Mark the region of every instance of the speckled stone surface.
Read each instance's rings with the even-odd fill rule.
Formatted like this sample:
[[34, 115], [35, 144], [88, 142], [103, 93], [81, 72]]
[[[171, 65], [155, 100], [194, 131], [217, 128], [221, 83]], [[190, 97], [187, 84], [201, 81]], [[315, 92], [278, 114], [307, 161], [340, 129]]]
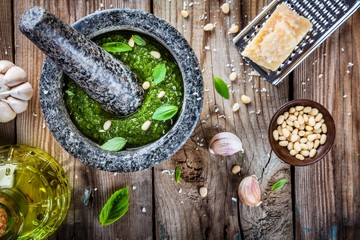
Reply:
[[136, 78], [129, 68], [118, 60], [114, 59], [110, 54], [103, 50], [93, 42], [89, 40], [83, 35], [46, 10], [40, 7], [33, 7], [26, 11], [21, 17], [19, 27], [22, 33], [30, 39], [36, 45], [73, 80], [89, 94], [93, 99], [101, 104], [104, 109], [112, 113], [125, 116], [133, 113], [141, 106], [144, 92]]
[[90, 38], [112, 31], [129, 30], [146, 34], [156, 40], [169, 50], [178, 64], [182, 74], [184, 87], [184, 96], [182, 108], [178, 119], [173, 128], [158, 140], [152, 143], [139, 148], [128, 149], [118, 152], [111, 152], [103, 150], [98, 145], [82, 135], [72, 122], [68, 114], [64, 104], [62, 87], [63, 87], [62, 77], [63, 73], [49, 58], [45, 60], [41, 77], [40, 92], [40, 101], [46, 121], [54, 136], [64, 149], [84, 163], [96, 168], [108, 171], [128, 172], [141, 170], [155, 165], [167, 159], [181, 148], [193, 131], [199, 118], [203, 103], [203, 83], [201, 70], [195, 54], [183, 36], [171, 25], [149, 13], [137, 10], [123, 9], [114, 9], [97, 12], [86, 17], [73, 24], [74, 28]]

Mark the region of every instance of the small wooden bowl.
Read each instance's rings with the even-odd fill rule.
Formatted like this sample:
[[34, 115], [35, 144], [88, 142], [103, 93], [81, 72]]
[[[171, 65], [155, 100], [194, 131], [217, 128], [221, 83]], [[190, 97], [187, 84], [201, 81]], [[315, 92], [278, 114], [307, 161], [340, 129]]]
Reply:
[[[318, 161], [324, 157], [330, 150], [334, 142], [335, 138], [335, 123], [331, 115], [325, 107], [318, 103], [314, 101], [307, 99], [298, 99], [286, 103], [275, 113], [270, 122], [268, 133], [270, 144], [272, 149], [280, 159], [281, 159], [285, 162], [294, 166], [306, 166], [314, 163]], [[300, 160], [290, 155], [290, 151], [285, 147], [280, 146], [278, 141], [275, 140], [272, 133], [278, 126], [277, 122], [277, 118], [282, 114], [291, 108], [296, 106], [308, 106], [317, 108], [323, 115], [324, 122], [327, 127], [327, 139], [324, 145], [320, 145], [317, 149], [317, 154], [312, 158], [306, 156], [304, 160]]]

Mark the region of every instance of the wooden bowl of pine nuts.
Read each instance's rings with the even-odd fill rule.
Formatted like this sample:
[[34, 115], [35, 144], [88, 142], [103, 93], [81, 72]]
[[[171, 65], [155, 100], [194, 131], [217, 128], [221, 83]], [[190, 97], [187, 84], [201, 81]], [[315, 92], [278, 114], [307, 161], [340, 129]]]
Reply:
[[307, 99], [298, 99], [286, 103], [275, 113], [270, 122], [268, 132], [270, 144], [272, 149], [280, 159], [289, 164], [296, 166], [306, 166], [315, 163], [324, 157], [330, 150], [334, 142], [335, 136], [335, 124], [331, 115], [325, 107], [314, 101]]

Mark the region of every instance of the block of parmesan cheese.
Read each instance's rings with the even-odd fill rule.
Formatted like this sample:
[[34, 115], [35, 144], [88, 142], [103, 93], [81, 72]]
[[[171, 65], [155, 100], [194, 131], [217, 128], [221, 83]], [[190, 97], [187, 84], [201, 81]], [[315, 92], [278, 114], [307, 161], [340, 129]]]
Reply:
[[276, 9], [253, 39], [247, 46], [241, 54], [245, 57], [247, 57], [257, 64], [275, 72], [284, 61], [291, 53], [297, 45], [305, 36], [312, 27], [311, 21], [299, 15], [293, 11], [284, 3], [281, 3]]

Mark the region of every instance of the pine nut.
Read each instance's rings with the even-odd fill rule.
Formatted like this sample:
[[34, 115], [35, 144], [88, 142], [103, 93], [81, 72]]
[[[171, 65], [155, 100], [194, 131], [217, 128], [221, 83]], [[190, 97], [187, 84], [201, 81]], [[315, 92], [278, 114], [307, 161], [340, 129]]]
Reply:
[[320, 143], [321, 145], [325, 144], [325, 143], [327, 139], [327, 135], [323, 134], [322, 134], [320, 139]]
[[306, 106], [303, 110], [304, 113], [310, 113], [312, 109], [312, 107], [308, 106]]
[[[246, 95], [242, 95], [241, 97], [241, 101], [245, 104], [249, 104], [251, 102], [251, 98], [250, 97]], [[280, 122], [279, 126], [281, 124]]]
[[314, 128], [313, 133], [319, 134], [317, 133], [322, 133], [322, 129], [320, 128], [315, 130]]
[[274, 130], [273, 133], [273, 137], [275, 141], [278, 141], [279, 137], [279, 133], [278, 130]]
[[308, 122], [310, 126], [314, 126], [316, 123], [315, 119], [313, 116], [309, 118], [309, 122]]
[[295, 109], [296, 111], [300, 111], [304, 109], [304, 106], [296, 106]]
[[287, 137], [286, 138], [290, 136], [290, 132], [287, 128], [283, 128], [285, 129], [282, 129], [283, 136]]
[[321, 127], [322, 128], [322, 132], [326, 134], [327, 132], [327, 126], [324, 122]]
[[286, 126], [286, 130], [287, 128], [291, 133], [293, 131], [293, 127], [291, 126]]
[[288, 118], [288, 120], [286, 120], [286, 124], [290, 126], [294, 126], [294, 124], [292, 120], [291, 122]]
[[233, 34], [237, 33], [239, 30], [239, 26], [235, 25], [233, 25], [229, 30], [230, 33]]
[[308, 125], [305, 127], [305, 130], [310, 131], [314, 130], [312, 129], [314, 128]]
[[288, 139], [284, 136], [279, 136], [279, 140], [282, 141], [284, 141]]
[[290, 139], [292, 143], [293, 142], [296, 142], [299, 138], [299, 136], [297, 135], [292, 135]]
[[165, 96], [166, 92], [165, 94], [165, 91], [160, 91], [158, 95], [157, 94], [157, 98], [161, 99], [161, 98]]
[[312, 134], [308, 136], [307, 137], [308, 141], [315, 141], [313, 140], [317, 139], [317, 134]]
[[295, 128], [292, 132], [293, 135], [298, 135], [299, 129]]
[[230, 7], [228, 3], [225, 3], [220, 7], [222, 11], [224, 14], [228, 14], [230, 10]]
[[141, 128], [143, 131], [147, 131], [149, 128], [151, 124], [151, 121], [147, 120], [148, 121], [145, 121]]
[[229, 76], [229, 78], [231, 81], [235, 81], [237, 77], [237, 73], [235, 72], [231, 72]]
[[309, 119], [308, 115], [306, 114], [303, 115], [304, 121], [306, 123], [308, 123]]
[[285, 121], [281, 124], [282, 128], [286, 128], [287, 125]]
[[104, 122], [103, 126], [103, 130], [108, 131], [106, 130], [110, 129], [112, 122], [111, 120], [106, 120], [108, 121]]
[[284, 115], [285, 120], [288, 119], [289, 115], [289, 112], [286, 112], [282, 115]]
[[161, 55], [159, 52], [155, 51], [152, 51], [150, 52], [151, 56], [152, 56], [157, 59], [160, 59]]
[[135, 43], [132, 37], [128, 40], [128, 45], [133, 48], [135, 45]]
[[212, 31], [215, 27], [215, 25], [211, 23], [209, 23], [207, 24], [203, 27], [204, 32], [205, 31]]
[[296, 128], [300, 128], [300, 124], [299, 121], [294, 121], [294, 125]]
[[314, 149], [317, 149], [320, 144], [320, 142], [317, 138], [317, 140], [315, 140], [314, 145]]
[[298, 135], [301, 137], [303, 137], [305, 135], [305, 131], [299, 131]]
[[312, 108], [312, 109], [309, 113], [309, 115], [316, 116], [319, 112], [317, 108]]
[[239, 110], [240, 106], [240, 104], [239, 103], [235, 103], [232, 108], [232, 111], [235, 112]]
[[146, 90], [150, 88], [150, 82], [146, 81], [142, 84], [143, 89]]
[[318, 113], [315, 118], [315, 121], [318, 122], [323, 118], [323, 115], [320, 113]]
[[307, 146], [308, 144], [308, 149], [310, 149], [310, 150], [314, 148], [314, 143], [310, 141], [306, 142]]
[[280, 137], [281, 136], [283, 135], [283, 134], [281, 125], [280, 127], [279, 125], [277, 129]]
[[293, 149], [293, 142], [289, 142], [289, 145], [288, 143], [287, 148], [289, 151]]
[[232, 169], [232, 173], [235, 174], [237, 174], [241, 171], [241, 167], [238, 165], [234, 165]]
[[181, 11], [181, 15], [183, 18], [187, 18], [189, 15], [189, 14], [187, 10], [183, 10]]
[[302, 156], [307, 157], [309, 156], [310, 152], [307, 150], [302, 150], [300, 153]]
[[298, 118], [298, 123], [301, 125], [305, 123], [304, 119], [302, 115], [301, 114]]
[[316, 154], [317, 153], [316, 149], [311, 149], [309, 155], [310, 158], [313, 158]]
[[284, 147], [288, 145], [288, 141], [280, 141], [279, 144], [280, 146]]
[[299, 119], [295, 116], [294, 115], [290, 115], [288, 119], [289, 121], [293, 122]]
[[296, 111], [294, 107], [291, 107], [289, 110], [290, 115], [291, 114], [295, 113], [295, 111]]
[[300, 160], [304, 160], [304, 156], [303, 156], [300, 154], [296, 154], [295, 157]]
[[200, 187], [199, 192], [200, 196], [202, 197], [206, 197], [208, 193], [208, 189], [205, 187]]
[[301, 144], [301, 149], [306, 150], [308, 150], [309, 149], [307, 144], [301, 143], [300, 146]]
[[299, 142], [295, 142], [294, 145], [294, 150], [297, 150], [295, 151], [300, 152], [302, 150], [301, 146]]
[[294, 156], [299, 152], [295, 150], [290, 150], [290, 155]]
[[294, 114], [294, 116], [298, 116], [299, 114], [300, 113], [296, 111]]
[[300, 143], [304, 143], [308, 142], [308, 139], [306, 138], [301, 138], [300, 141]]

